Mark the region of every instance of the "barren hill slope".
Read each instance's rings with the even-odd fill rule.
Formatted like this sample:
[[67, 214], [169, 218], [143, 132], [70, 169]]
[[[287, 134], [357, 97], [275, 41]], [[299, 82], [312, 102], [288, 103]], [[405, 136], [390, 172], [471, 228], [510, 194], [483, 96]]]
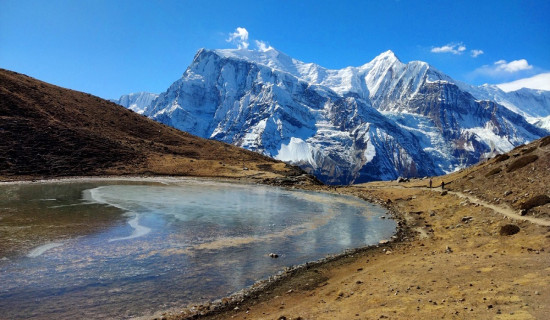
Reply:
[[447, 188], [452, 191], [457, 191], [474, 196], [497, 205], [504, 204], [510, 206], [520, 215], [544, 218], [550, 218], [550, 136], [517, 147], [508, 153], [499, 155], [487, 161], [441, 178], [446, 180]]
[[220, 142], [203, 139], [177, 130], [148, 119], [113, 103], [88, 94], [58, 87], [8, 70], [0, 69], [0, 179], [18, 179], [24, 177], [45, 177], [79, 175], [140, 174], [234, 177], [272, 178], [277, 177], [302, 176], [301, 170], [261, 155]]

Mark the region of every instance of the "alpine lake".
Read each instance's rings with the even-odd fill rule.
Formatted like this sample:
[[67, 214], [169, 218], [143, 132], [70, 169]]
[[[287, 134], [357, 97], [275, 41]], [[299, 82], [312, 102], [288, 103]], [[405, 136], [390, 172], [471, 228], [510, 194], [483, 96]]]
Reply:
[[[282, 271], [287, 267], [313, 261], [354, 248], [375, 244], [395, 233], [396, 223], [390, 219], [380, 219], [387, 214], [385, 209], [354, 197], [315, 192], [292, 190], [269, 186], [194, 179], [87, 179], [0, 185], [0, 318], [15, 319], [121, 319], [150, 315], [157, 311], [184, 307], [192, 303], [222, 298]], [[269, 253], [276, 253], [279, 258], [270, 258]]]

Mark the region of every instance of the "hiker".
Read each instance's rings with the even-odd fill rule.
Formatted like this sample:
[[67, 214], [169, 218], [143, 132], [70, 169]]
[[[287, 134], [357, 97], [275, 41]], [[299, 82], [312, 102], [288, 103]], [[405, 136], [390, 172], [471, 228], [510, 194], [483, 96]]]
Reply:
[[430, 177], [429, 183], [429, 187], [431, 190], [432, 186], [432, 180]]
[[444, 190], [445, 186], [444, 180], [443, 182], [442, 180], [441, 185], [442, 190]]

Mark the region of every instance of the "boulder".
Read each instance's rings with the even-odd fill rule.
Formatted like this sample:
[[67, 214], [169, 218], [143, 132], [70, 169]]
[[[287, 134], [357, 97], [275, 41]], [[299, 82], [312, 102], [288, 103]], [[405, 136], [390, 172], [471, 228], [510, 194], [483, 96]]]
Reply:
[[520, 229], [519, 226], [512, 224], [508, 224], [501, 227], [499, 233], [500, 235], [507, 236], [513, 235], [519, 233]]

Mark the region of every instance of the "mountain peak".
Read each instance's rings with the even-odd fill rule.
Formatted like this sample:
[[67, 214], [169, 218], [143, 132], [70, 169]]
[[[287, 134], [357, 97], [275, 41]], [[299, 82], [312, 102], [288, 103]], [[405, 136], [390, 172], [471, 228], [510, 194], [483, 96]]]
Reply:
[[210, 50], [220, 56], [227, 58], [234, 58], [252, 61], [255, 62], [260, 62], [269, 59], [291, 59], [289, 56], [276, 49], [272, 47], [266, 47], [268, 48], [259, 49], [255, 50], [242, 48], [236, 49], [218, 49]]
[[384, 52], [383, 52], [373, 59], [373, 61], [389, 61], [393, 62], [398, 61], [400, 62], [399, 58], [398, 58], [392, 50], [388, 50]]

